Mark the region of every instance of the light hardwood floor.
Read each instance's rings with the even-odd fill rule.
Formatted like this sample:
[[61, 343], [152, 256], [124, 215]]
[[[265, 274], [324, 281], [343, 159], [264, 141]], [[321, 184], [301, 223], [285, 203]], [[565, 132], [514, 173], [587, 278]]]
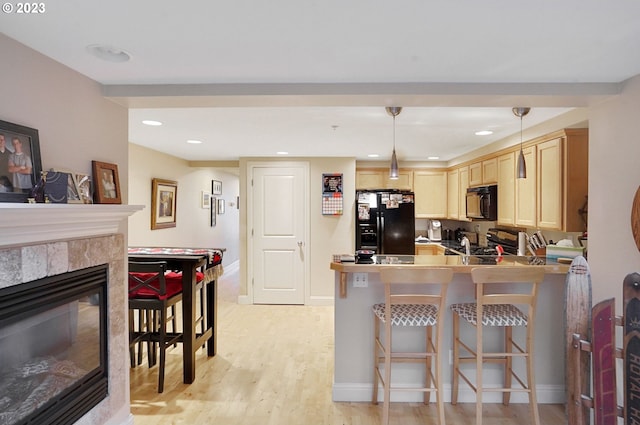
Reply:
[[[157, 366], [150, 370], [145, 363], [131, 370], [131, 409], [137, 425], [207, 425], [375, 425], [380, 424], [381, 403], [376, 406], [369, 403], [340, 403], [331, 401], [333, 366], [333, 307], [237, 305], [238, 271], [230, 267], [219, 281], [218, 354], [209, 359], [201, 349], [197, 357], [196, 381], [189, 386], [182, 383], [181, 345], [168, 353], [164, 394], [157, 394]], [[391, 425], [424, 425], [437, 423], [434, 403], [428, 406], [418, 403], [391, 403]], [[494, 425], [517, 425], [529, 423], [527, 405], [512, 405], [506, 408], [499, 404], [490, 404], [484, 410], [484, 423]], [[459, 425], [474, 424], [474, 404], [448, 405], [446, 411], [447, 423]], [[541, 423], [545, 425], [566, 425], [563, 405], [540, 405]]]

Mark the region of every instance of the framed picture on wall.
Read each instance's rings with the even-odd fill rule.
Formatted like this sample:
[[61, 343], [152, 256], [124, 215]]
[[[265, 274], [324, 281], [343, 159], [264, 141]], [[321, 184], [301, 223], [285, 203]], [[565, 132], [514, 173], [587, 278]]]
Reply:
[[210, 208], [211, 206], [211, 195], [209, 192], [203, 191], [201, 193], [201, 208], [205, 208], [203, 209]]
[[224, 199], [218, 199], [217, 203], [218, 202], [217, 206], [218, 210], [218, 214], [224, 214], [225, 210], [225, 203]]
[[222, 181], [212, 180], [212, 194], [215, 195], [221, 195], [222, 193]]
[[211, 228], [216, 226], [217, 204], [217, 198], [215, 197], [211, 197], [210, 219], [210, 224]]
[[154, 178], [152, 181], [152, 191], [151, 230], [176, 227], [177, 195], [177, 182], [169, 180]]
[[0, 120], [0, 152], [0, 173], [0, 202], [13, 202], [22, 203], [26, 202], [32, 188], [40, 178], [42, 169], [38, 130], [36, 129]]

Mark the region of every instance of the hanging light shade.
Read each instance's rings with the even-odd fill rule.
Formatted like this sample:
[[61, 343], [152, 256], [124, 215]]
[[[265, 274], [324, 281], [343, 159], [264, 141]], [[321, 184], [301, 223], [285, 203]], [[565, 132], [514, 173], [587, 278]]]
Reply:
[[527, 107], [516, 107], [512, 108], [514, 115], [520, 118], [521, 127], [520, 130], [520, 152], [518, 157], [517, 168], [517, 178], [526, 178], [526, 163], [523, 151], [523, 136], [522, 121], [523, 117], [529, 113], [531, 108]]
[[392, 179], [398, 179], [399, 175], [399, 171], [395, 148], [395, 119], [397, 115], [402, 111], [402, 107], [386, 107], [386, 112], [393, 117], [393, 148], [390, 167], [389, 178]]

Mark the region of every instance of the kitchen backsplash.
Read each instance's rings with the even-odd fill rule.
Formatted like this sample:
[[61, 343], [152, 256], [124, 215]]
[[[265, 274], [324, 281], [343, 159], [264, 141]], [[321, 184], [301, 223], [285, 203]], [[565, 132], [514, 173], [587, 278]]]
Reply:
[[[465, 222], [454, 220], [440, 220], [443, 229], [449, 229], [454, 230], [461, 228], [466, 231], [477, 232], [479, 245], [483, 246], [487, 245], [486, 234], [489, 228], [498, 227], [495, 222], [483, 221]], [[575, 246], [580, 246], [578, 239], [582, 234], [578, 232], [573, 232], [569, 233], [547, 230], [540, 231], [545, 236], [546, 240], [556, 242], [562, 239], [568, 239], [572, 241]], [[427, 236], [427, 232], [429, 219], [416, 219], [415, 228], [416, 236]], [[524, 231], [530, 235], [540, 229], [532, 228], [518, 228], [516, 229]]]

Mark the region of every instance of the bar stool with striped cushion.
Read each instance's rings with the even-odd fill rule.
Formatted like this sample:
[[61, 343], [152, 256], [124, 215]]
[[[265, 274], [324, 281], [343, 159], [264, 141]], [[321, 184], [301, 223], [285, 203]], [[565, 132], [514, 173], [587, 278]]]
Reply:
[[[476, 291], [476, 302], [450, 305], [453, 312], [453, 377], [451, 403], [457, 404], [459, 378], [463, 379], [476, 394], [476, 425], [482, 425], [482, 392], [494, 391], [503, 393], [503, 404], [508, 406], [511, 392], [524, 392], [528, 394], [532, 424], [540, 425], [533, 366], [535, 315], [538, 285], [544, 278], [544, 269], [539, 266], [508, 267], [504, 266], [483, 266], [472, 269], [471, 275]], [[504, 385], [500, 388], [483, 386], [483, 363], [498, 363], [504, 365]], [[483, 330], [487, 327], [504, 327], [504, 350], [488, 352], [483, 349]], [[475, 350], [460, 339], [460, 319], [472, 325], [475, 329]], [[525, 360], [527, 377], [525, 381], [513, 371], [513, 361], [517, 357]], [[460, 368], [461, 363], [474, 363], [476, 368], [475, 386]], [[513, 327], [526, 327], [525, 347], [513, 341]], [[468, 352], [467, 356], [460, 356], [460, 348]], [[520, 385], [512, 386], [512, 376]]]
[[[382, 421], [384, 425], [389, 424], [389, 406], [391, 390], [423, 391], [425, 404], [429, 403], [431, 391], [436, 395], [438, 421], [440, 425], [445, 425], [442, 389], [442, 369], [441, 365], [445, 307], [447, 288], [453, 276], [453, 269], [428, 267], [388, 267], [380, 270], [380, 277], [385, 286], [385, 302], [373, 305], [374, 321], [374, 376], [372, 402], [378, 404], [378, 384], [382, 384], [384, 399]], [[426, 331], [425, 352], [397, 352], [392, 349], [392, 328], [397, 326], [424, 327]], [[425, 384], [420, 388], [394, 387], [391, 382], [391, 365], [395, 362], [417, 362], [425, 364]], [[384, 327], [384, 338], [381, 337], [381, 323]], [[433, 333], [434, 326], [436, 330], [436, 337], [434, 342]], [[379, 368], [382, 362], [385, 369]], [[433, 369], [435, 363], [435, 376]]]

